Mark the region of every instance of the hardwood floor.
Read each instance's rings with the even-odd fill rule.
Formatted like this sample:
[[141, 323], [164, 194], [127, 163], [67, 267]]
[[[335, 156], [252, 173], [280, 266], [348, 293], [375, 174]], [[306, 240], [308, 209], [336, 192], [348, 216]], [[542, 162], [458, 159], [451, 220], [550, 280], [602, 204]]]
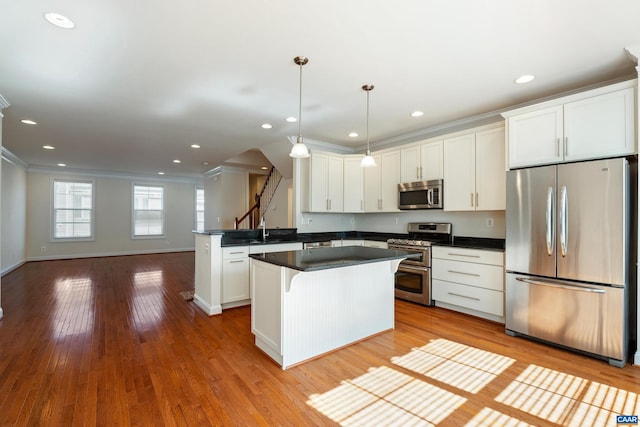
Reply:
[[396, 301], [396, 329], [284, 371], [253, 346], [249, 307], [233, 309], [209, 318], [192, 303], [183, 301], [178, 292], [193, 288], [194, 253], [177, 253], [28, 263], [2, 278], [2, 305], [5, 317], [0, 323], [0, 425], [111, 425], [255, 425], [270, 426], [334, 425], [568, 425], [593, 426], [616, 425], [615, 414], [640, 415], [640, 368], [629, 365], [621, 370], [604, 362], [504, 334], [504, 326], [449, 311]]

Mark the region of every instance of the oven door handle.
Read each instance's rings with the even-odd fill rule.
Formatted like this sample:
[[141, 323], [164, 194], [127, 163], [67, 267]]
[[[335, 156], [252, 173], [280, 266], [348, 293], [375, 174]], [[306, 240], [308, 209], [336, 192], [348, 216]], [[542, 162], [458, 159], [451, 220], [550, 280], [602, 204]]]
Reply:
[[425, 267], [420, 267], [416, 266], [408, 265], [401, 263], [398, 268], [398, 271], [415, 272], [419, 273], [423, 273], [429, 270], [429, 268]]

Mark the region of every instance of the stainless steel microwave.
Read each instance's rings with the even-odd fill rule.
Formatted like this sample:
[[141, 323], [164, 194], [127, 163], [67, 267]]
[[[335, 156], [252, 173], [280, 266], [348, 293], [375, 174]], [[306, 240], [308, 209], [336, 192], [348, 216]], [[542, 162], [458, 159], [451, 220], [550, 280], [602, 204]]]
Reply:
[[443, 209], [443, 180], [431, 180], [429, 181], [421, 181], [398, 184], [399, 198], [399, 209], [405, 210], [420, 209]]

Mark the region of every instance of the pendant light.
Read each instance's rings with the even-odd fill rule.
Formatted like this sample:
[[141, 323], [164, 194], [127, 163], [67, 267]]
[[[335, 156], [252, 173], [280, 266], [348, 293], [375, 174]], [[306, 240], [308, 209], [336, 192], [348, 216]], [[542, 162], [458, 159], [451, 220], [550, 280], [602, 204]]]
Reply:
[[360, 167], [375, 167], [376, 165], [375, 159], [371, 155], [369, 139], [369, 97], [370, 91], [374, 89], [374, 85], [363, 85], [362, 89], [367, 92], [367, 104], [366, 123], [367, 145], [367, 149], [365, 157], [361, 161]]
[[308, 149], [304, 144], [301, 132], [301, 115], [302, 93], [302, 66], [308, 63], [308, 58], [303, 56], [298, 56], [294, 58], [294, 62], [300, 67], [299, 109], [298, 122], [299, 126], [299, 130], [296, 143], [293, 146], [289, 154], [290, 157], [297, 158], [306, 158], [310, 156]]

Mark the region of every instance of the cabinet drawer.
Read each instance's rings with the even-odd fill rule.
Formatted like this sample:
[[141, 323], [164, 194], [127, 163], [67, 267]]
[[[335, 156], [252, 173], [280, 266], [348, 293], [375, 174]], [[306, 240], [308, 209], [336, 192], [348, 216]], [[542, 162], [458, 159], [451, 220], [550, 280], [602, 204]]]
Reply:
[[229, 259], [244, 258], [248, 257], [249, 251], [249, 247], [245, 246], [238, 246], [234, 247], [226, 247], [222, 248], [223, 259]]
[[432, 263], [432, 274], [433, 278], [451, 282], [459, 283], [499, 291], [504, 291], [504, 274], [503, 267], [494, 265], [472, 263], [439, 259], [435, 259]]
[[502, 292], [438, 280], [434, 279], [432, 282], [432, 298], [435, 300], [462, 307], [499, 316], [503, 316], [504, 310], [504, 297]]
[[504, 266], [504, 252], [462, 248], [435, 246], [432, 249], [432, 257], [434, 258], [468, 262]]

